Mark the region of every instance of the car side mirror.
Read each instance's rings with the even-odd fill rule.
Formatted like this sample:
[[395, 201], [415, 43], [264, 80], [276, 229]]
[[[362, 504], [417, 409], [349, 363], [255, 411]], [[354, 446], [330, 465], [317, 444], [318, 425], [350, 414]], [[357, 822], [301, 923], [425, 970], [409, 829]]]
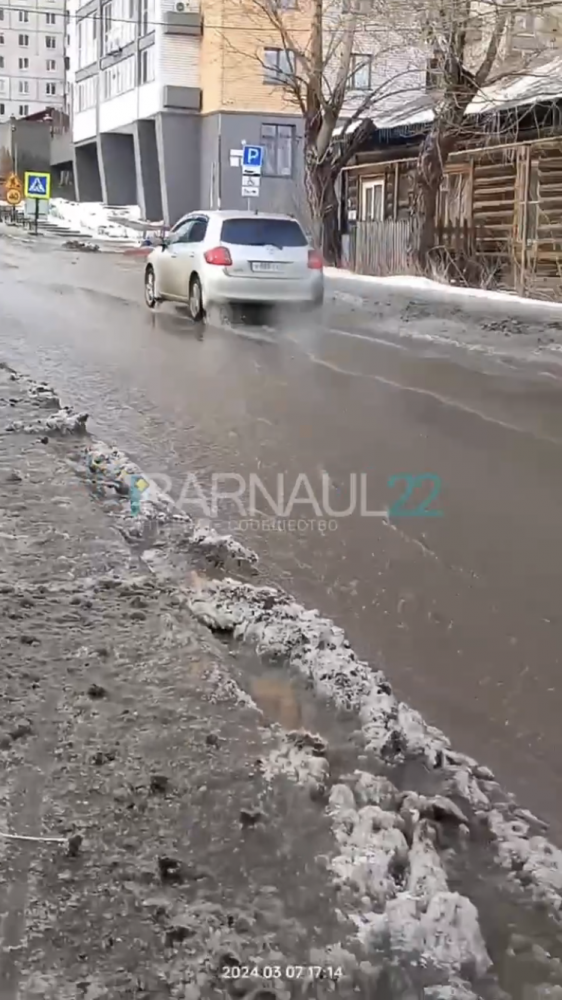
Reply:
[[162, 236], [161, 239], [160, 244], [163, 250], [167, 248], [170, 244], [170, 239], [166, 236]]

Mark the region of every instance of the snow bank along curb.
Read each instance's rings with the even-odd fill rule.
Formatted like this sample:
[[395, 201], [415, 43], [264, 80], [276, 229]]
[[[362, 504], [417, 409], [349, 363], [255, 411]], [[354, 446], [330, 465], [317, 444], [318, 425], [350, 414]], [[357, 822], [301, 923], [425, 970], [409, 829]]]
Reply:
[[[239, 542], [231, 535], [221, 535], [211, 527], [195, 523], [188, 515], [178, 511], [173, 500], [161, 490], [122, 452], [99, 441], [85, 445], [83, 457], [85, 465], [97, 487], [110, 490], [123, 501], [119, 516], [120, 527], [127, 540], [132, 541], [143, 537], [148, 524], [156, 524], [174, 529], [178, 528], [184, 544], [198, 551], [209, 561], [218, 566], [231, 565], [254, 572], [259, 560], [256, 553]], [[10, 380], [25, 387], [29, 398], [34, 405], [55, 411], [48, 416], [42, 416], [30, 421], [13, 420], [5, 428], [5, 432], [21, 432], [31, 434], [82, 435], [86, 433], [88, 413], [74, 413], [70, 407], [61, 405], [59, 397], [47, 383], [39, 383], [27, 376], [18, 373], [6, 366], [2, 366], [9, 374]], [[133, 514], [130, 503], [131, 482], [142, 479], [145, 487], [139, 494], [139, 509]]]
[[519, 810], [509, 797], [503, 795], [491, 771], [465, 755], [453, 751], [445, 735], [425, 722], [420, 714], [396, 699], [386, 678], [356, 658], [342, 630], [313, 610], [307, 610], [282, 591], [269, 587], [257, 587], [230, 579], [200, 583], [191, 592], [189, 605], [194, 615], [215, 632], [229, 634], [240, 640], [254, 643], [259, 654], [283, 659], [306, 677], [320, 696], [331, 699], [339, 709], [356, 712], [360, 719], [366, 749], [374, 751], [381, 760], [389, 764], [418, 757], [441, 778], [448, 793], [466, 800], [480, 822], [486, 823], [495, 842], [498, 861], [511, 873], [511, 878], [529, 889], [534, 900], [546, 902], [556, 913], [562, 911], [562, 852], [533, 830], [538, 821]]
[[562, 303], [522, 297], [511, 293], [486, 289], [452, 285], [425, 277], [413, 275], [401, 275], [379, 276], [358, 274], [349, 270], [332, 267], [325, 267], [325, 276], [329, 279], [340, 279], [349, 282], [360, 298], [361, 284], [364, 290], [374, 292], [378, 289], [382, 291], [391, 289], [446, 296], [459, 299], [486, 300], [492, 303], [522, 305], [535, 310], [539, 307], [546, 308], [559, 312], [562, 308]]
[[[258, 561], [256, 553], [236, 540], [232, 535], [220, 535], [214, 528], [201, 524], [195, 524], [190, 516], [178, 510], [173, 500], [153, 482], [149, 476], [145, 476], [137, 465], [119, 450], [99, 441], [87, 445], [84, 451], [85, 464], [96, 485], [110, 490], [124, 501], [118, 516], [122, 532], [130, 540], [142, 538], [149, 523], [171, 528], [170, 542], [188, 546], [200, 552], [208, 560], [221, 567], [230, 563], [239, 568], [254, 571]], [[138, 492], [138, 509], [133, 513], [130, 503], [132, 481], [142, 479], [143, 490]]]
[[[462, 851], [474, 822], [485, 824], [496, 846], [498, 859], [513, 879], [530, 888], [533, 899], [545, 902], [558, 914], [562, 907], [562, 854], [541, 835], [532, 833], [534, 818], [520, 812], [502, 794], [490, 771], [469, 757], [453, 752], [446, 737], [396, 697], [383, 674], [357, 659], [342, 630], [313, 610], [306, 610], [289, 595], [273, 587], [259, 587], [229, 579], [210, 581], [193, 576], [197, 584], [184, 593], [193, 616], [212, 630], [254, 644], [259, 654], [284, 661], [305, 676], [317, 694], [360, 718], [364, 747], [389, 769], [405, 760], [421, 759], [441, 783], [442, 794], [428, 796], [398, 789], [388, 777], [360, 770], [332, 781], [326, 743], [308, 732], [281, 733], [278, 747], [261, 764], [266, 778], [282, 773], [308, 787], [327, 806], [339, 851], [328, 862], [333, 879], [353, 896], [346, 915], [355, 922], [359, 939], [371, 949], [394, 956], [397, 962], [423, 970], [426, 1000], [476, 1000], [471, 988], [495, 982], [475, 905], [465, 896], [450, 890], [444, 862], [447, 836]], [[136, 512], [130, 509], [131, 478], [142, 476], [140, 469], [121, 452], [100, 442], [88, 443], [80, 455], [95, 485], [117, 496], [119, 529], [131, 542], [139, 538], [149, 523], [162, 527], [162, 541], [198, 550], [221, 566], [229, 555], [240, 566], [255, 566], [258, 557], [230, 536], [221, 536], [177, 510], [172, 499], [147, 479]], [[63, 408], [52, 390], [15, 374], [11, 377], [26, 384], [29, 397], [37, 405], [55, 409], [53, 416], [16, 428], [33, 432], [64, 413], [53, 429], [65, 432], [86, 428], [68, 408]], [[226, 678], [217, 678], [217, 688], [252, 707], [253, 701]], [[450, 795], [466, 800], [466, 812], [455, 804]]]

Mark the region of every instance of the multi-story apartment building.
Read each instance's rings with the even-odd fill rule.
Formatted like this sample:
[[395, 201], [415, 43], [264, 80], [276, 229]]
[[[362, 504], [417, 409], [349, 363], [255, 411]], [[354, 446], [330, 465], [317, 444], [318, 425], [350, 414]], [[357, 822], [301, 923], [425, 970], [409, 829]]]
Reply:
[[[243, 144], [260, 144], [266, 149], [259, 204], [271, 210], [298, 212], [302, 210], [303, 116], [283, 82], [294, 59], [278, 28], [264, 12], [261, 0], [85, 0], [68, 0], [72, 26], [71, 63], [73, 75], [73, 137], [75, 149], [75, 177], [80, 201], [103, 199], [108, 205], [139, 204], [145, 217], [172, 221], [188, 210], [209, 207], [238, 208], [246, 205], [241, 193], [241, 159]], [[349, 86], [359, 105], [375, 82], [375, 70], [372, 41], [357, 32], [357, 51], [352, 55]], [[310, 34], [310, 5], [302, 0], [276, 0], [293, 41], [304, 53]], [[344, 8], [346, 0], [333, 0]]]
[[65, 97], [65, 0], [0, 0], [0, 121], [13, 116], [20, 118], [51, 108], [63, 109]]
[[71, 59], [75, 81], [73, 89], [73, 138], [75, 146], [75, 175], [80, 200], [102, 199], [110, 205], [139, 203], [147, 218], [171, 220], [194, 207], [235, 206], [241, 202], [240, 151], [244, 143], [264, 142], [268, 150], [262, 191], [270, 206], [287, 207], [291, 202], [302, 120], [278, 83], [276, 66], [280, 56], [273, 33], [263, 50], [272, 67], [265, 73], [260, 63], [261, 52], [248, 55], [247, 25], [233, 0], [166, 0], [123, 0], [69, 0], [70, 19], [75, 21]]

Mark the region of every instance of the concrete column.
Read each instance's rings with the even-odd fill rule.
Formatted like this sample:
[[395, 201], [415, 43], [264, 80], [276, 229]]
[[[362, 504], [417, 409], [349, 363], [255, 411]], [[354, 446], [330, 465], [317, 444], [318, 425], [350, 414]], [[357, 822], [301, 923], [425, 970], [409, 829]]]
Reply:
[[137, 190], [134, 147], [134, 142], [132, 134], [101, 133], [98, 138], [98, 146], [103, 200], [105, 204], [113, 206], [137, 205]]
[[161, 185], [163, 214], [165, 223], [171, 225], [183, 215], [200, 207], [200, 118], [198, 114], [164, 112], [156, 116], [156, 136]]
[[138, 196], [142, 214], [145, 219], [156, 222], [162, 220], [163, 216], [161, 185], [155, 122], [151, 119], [139, 120], [135, 123], [134, 136], [136, 179]]
[[96, 142], [93, 142], [74, 147], [74, 175], [77, 199], [81, 202], [94, 202], [102, 200], [102, 189]]

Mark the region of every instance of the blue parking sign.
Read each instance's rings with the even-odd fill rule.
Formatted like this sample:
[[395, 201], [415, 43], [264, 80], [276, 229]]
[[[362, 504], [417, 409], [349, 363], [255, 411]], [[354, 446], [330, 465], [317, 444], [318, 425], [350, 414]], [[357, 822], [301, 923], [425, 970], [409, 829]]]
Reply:
[[242, 165], [244, 170], [251, 172], [260, 173], [263, 165], [264, 153], [264, 147], [260, 146], [246, 145], [243, 148], [243, 154]]

